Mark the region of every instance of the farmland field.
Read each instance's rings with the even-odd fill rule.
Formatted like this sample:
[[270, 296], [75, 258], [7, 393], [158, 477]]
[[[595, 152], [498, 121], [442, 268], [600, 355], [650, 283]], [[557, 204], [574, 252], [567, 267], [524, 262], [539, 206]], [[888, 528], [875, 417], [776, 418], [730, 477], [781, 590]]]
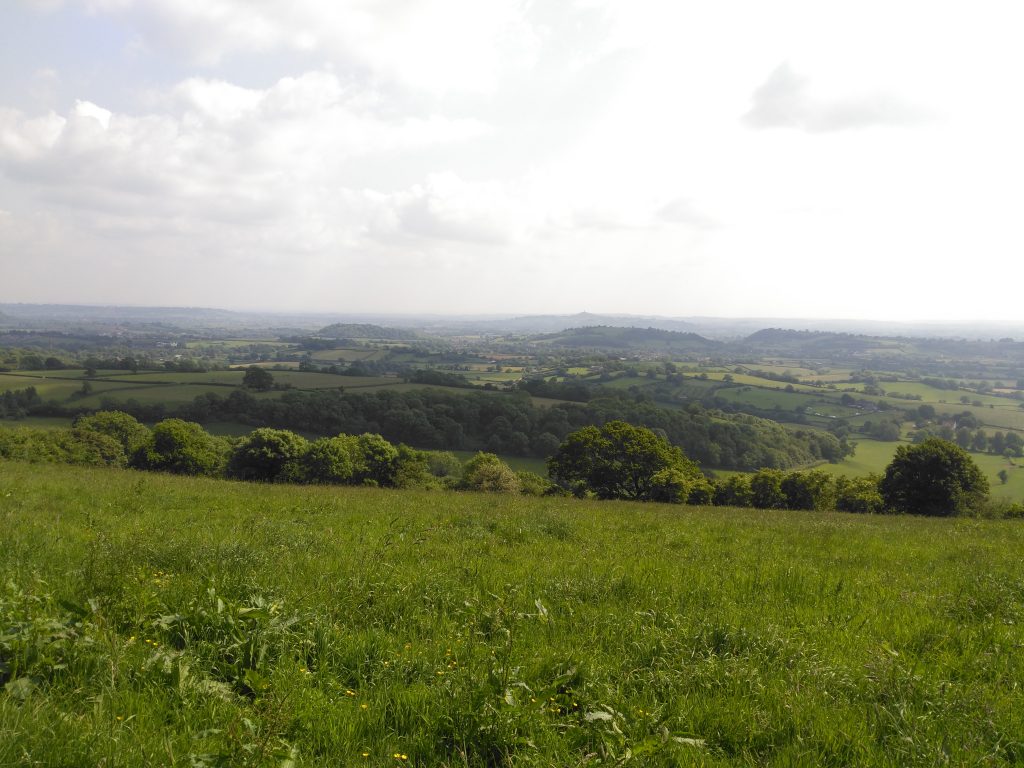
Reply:
[[[63, 400], [80, 391], [83, 385], [83, 381], [70, 379], [65, 377], [31, 377], [20, 375], [0, 374], [0, 392], [8, 390], [22, 390], [30, 387], [34, 387], [38, 395], [45, 400], [52, 399]], [[102, 392], [107, 393], [132, 387], [131, 383], [101, 381], [89, 381], [93, 392]]]
[[[884, 474], [886, 467], [892, 459], [898, 446], [907, 443], [900, 441], [882, 441], [867, 439], [856, 439], [857, 447], [854, 455], [837, 464], [822, 464], [818, 468], [837, 476], [855, 477], [865, 475], [869, 473]], [[1018, 500], [1024, 496], [1024, 462], [1019, 459], [1009, 460], [1002, 456], [980, 453], [970, 453], [972, 458], [989, 481], [991, 494], [996, 497]], [[998, 476], [999, 471], [1006, 469], [1009, 481], [1003, 485]]]
[[425, 492], [262, 486], [118, 471], [0, 463], [0, 583], [1, 765], [181, 765], [560, 766], [630, 763], [644, 766], [1013, 764], [1024, 756], [1024, 656], [1015, 651], [1024, 614], [1024, 582], [1019, 574], [1024, 528], [1019, 522], [774, 512]]
[[340, 348], [336, 349], [315, 351], [312, 356], [314, 360], [324, 363], [333, 362], [344, 362], [367, 361], [380, 360], [384, 355], [383, 350], [360, 348]]

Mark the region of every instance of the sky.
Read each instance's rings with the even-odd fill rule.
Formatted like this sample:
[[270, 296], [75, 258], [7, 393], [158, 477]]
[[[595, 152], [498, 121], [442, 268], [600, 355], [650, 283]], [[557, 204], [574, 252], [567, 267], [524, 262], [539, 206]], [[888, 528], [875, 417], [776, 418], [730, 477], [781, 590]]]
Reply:
[[449, 313], [626, 313], [677, 316], [827, 317], [921, 321], [1024, 321], [1024, 47], [1019, 44], [1024, 8], [1018, 1], [926, 2], [559, 0], [4, 0], [0, 5], [0, 302], [194, 306], [291, 311]]

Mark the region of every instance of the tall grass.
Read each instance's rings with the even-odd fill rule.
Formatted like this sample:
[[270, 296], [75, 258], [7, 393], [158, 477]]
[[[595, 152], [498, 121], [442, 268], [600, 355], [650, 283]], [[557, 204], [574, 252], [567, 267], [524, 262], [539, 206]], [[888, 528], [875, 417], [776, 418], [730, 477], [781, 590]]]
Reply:
[[467, 494], [261, 486], [97, 469], [3, 463], [0, 474], [0, 765], [252, 765], [487, 766], [866, 765], [1007, 764], [1024, 760], [1020, 621], [1024, 620], [1023, 527], [1011, 521], [941, 520], [717, 509]]

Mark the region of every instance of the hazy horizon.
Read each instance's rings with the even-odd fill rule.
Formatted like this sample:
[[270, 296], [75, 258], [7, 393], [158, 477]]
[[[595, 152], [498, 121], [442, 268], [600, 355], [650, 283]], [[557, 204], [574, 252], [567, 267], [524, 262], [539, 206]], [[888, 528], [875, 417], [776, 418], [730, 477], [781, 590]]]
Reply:
[[41, 311], [49, 307], [66, 309], [166, 311], [223, 312], [237, 315], [241, 318], [319, 318], [326, 322], [374, 322], [385, 325], [407, 322], [416, 328], [416, 321], [489, 322], [551, 318], [575, 319], [585, 315], [600, 319], [647, 320], [705, 325], [704, 331], [742, 328], [757, 329], [776, 327], [793, 330], [837, 331], [884, 334], [888, 331], [911, 331], [945, 333], [958, 330], [965, 332], [1024, 332], [1024, 321], [1004, 321], [984, 319], [944, 320], [940, 319], [900, 320], [887, 318], [768, 316], [665, 315], [654, 313], [580, 310], [575, 312], [478, 312], [474, 313], [390, 311], [381, 309], [367, 311], [286, 309], [261, 307], [202, 306], [111, 303], [14, 302], [0, 301], [0, 322], [4, 315], [18, 319], [17, 307], [30, 308], [29, 318], [56, 317]]
[[178, 0], [16, 0], [0, 8], [5, 44], [0, 50], [0, 302], [227, 308], [246, 312], [443, 315], [629, 314], [640, 316], [875, 321], [895, 323], [1012, 325], [1023, 322], [1024, 234], [1017, 221], [1024, 202], [1024, 108], [1016, 98], [1024, 54], [1016, 39], [1024, 10], [1008, 0], [970, 7], [944, 2], [829, 4], [802, 2], [671, 5], [645, 0], [419, 0], [403, 4]]

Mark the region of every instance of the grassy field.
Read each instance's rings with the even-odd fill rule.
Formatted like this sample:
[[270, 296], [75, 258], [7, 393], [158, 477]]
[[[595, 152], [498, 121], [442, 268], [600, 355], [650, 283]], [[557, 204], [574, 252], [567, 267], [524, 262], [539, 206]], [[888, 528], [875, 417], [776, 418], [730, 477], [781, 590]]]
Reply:
[[[81, 390], [83, 381], [64, 377], [53, 377], [0, 374], [0, 392], [8, 390], [22, 390], [30, 387], [34, 387], [39, 396], [45, 400], [52, 399], [63, 400], [69, 398], [73, 394]], [[131, 386], [125, 383], [101, 381], [89, 382], [94, 392], [108, 392]]]
[[1017, 651], [1024, 616], [1023, 525], [1010, 521], [938, 520], [668, 507], [468, 494], [270, 487], [58, 466], [0, 465], [0, 676], [0, 765], [476, 766], [1001, 765], [1024, 760], [1024, 656]]
[[319, 363], [373, 361], [381, 360], [388, 354], [386, 350], [371, 348], [339, 348], [327, 350], [319, 350], [312, 353], [313, 359]]
[[[907, 443], [874, 440], [870, 439], [856, 439], [857, 446], [855, 455], [837, 464], [823, 464], [819, 468], [833, 475], [850, 477], [861, 476], [871, 473], [884, 474], [886, 467], [892, 459], [898, 446]], [[1024, 500], [1024, 460], [1020, 459], [1009, 460], [1002, 456], [978, 453], [970, 453], [971, 457], [978, 465], [989, 482], [992, 495], [1018, 501]], [[1008, 480], [1004, 485], [998, 477], [999, 470], [1007, 470]]]

